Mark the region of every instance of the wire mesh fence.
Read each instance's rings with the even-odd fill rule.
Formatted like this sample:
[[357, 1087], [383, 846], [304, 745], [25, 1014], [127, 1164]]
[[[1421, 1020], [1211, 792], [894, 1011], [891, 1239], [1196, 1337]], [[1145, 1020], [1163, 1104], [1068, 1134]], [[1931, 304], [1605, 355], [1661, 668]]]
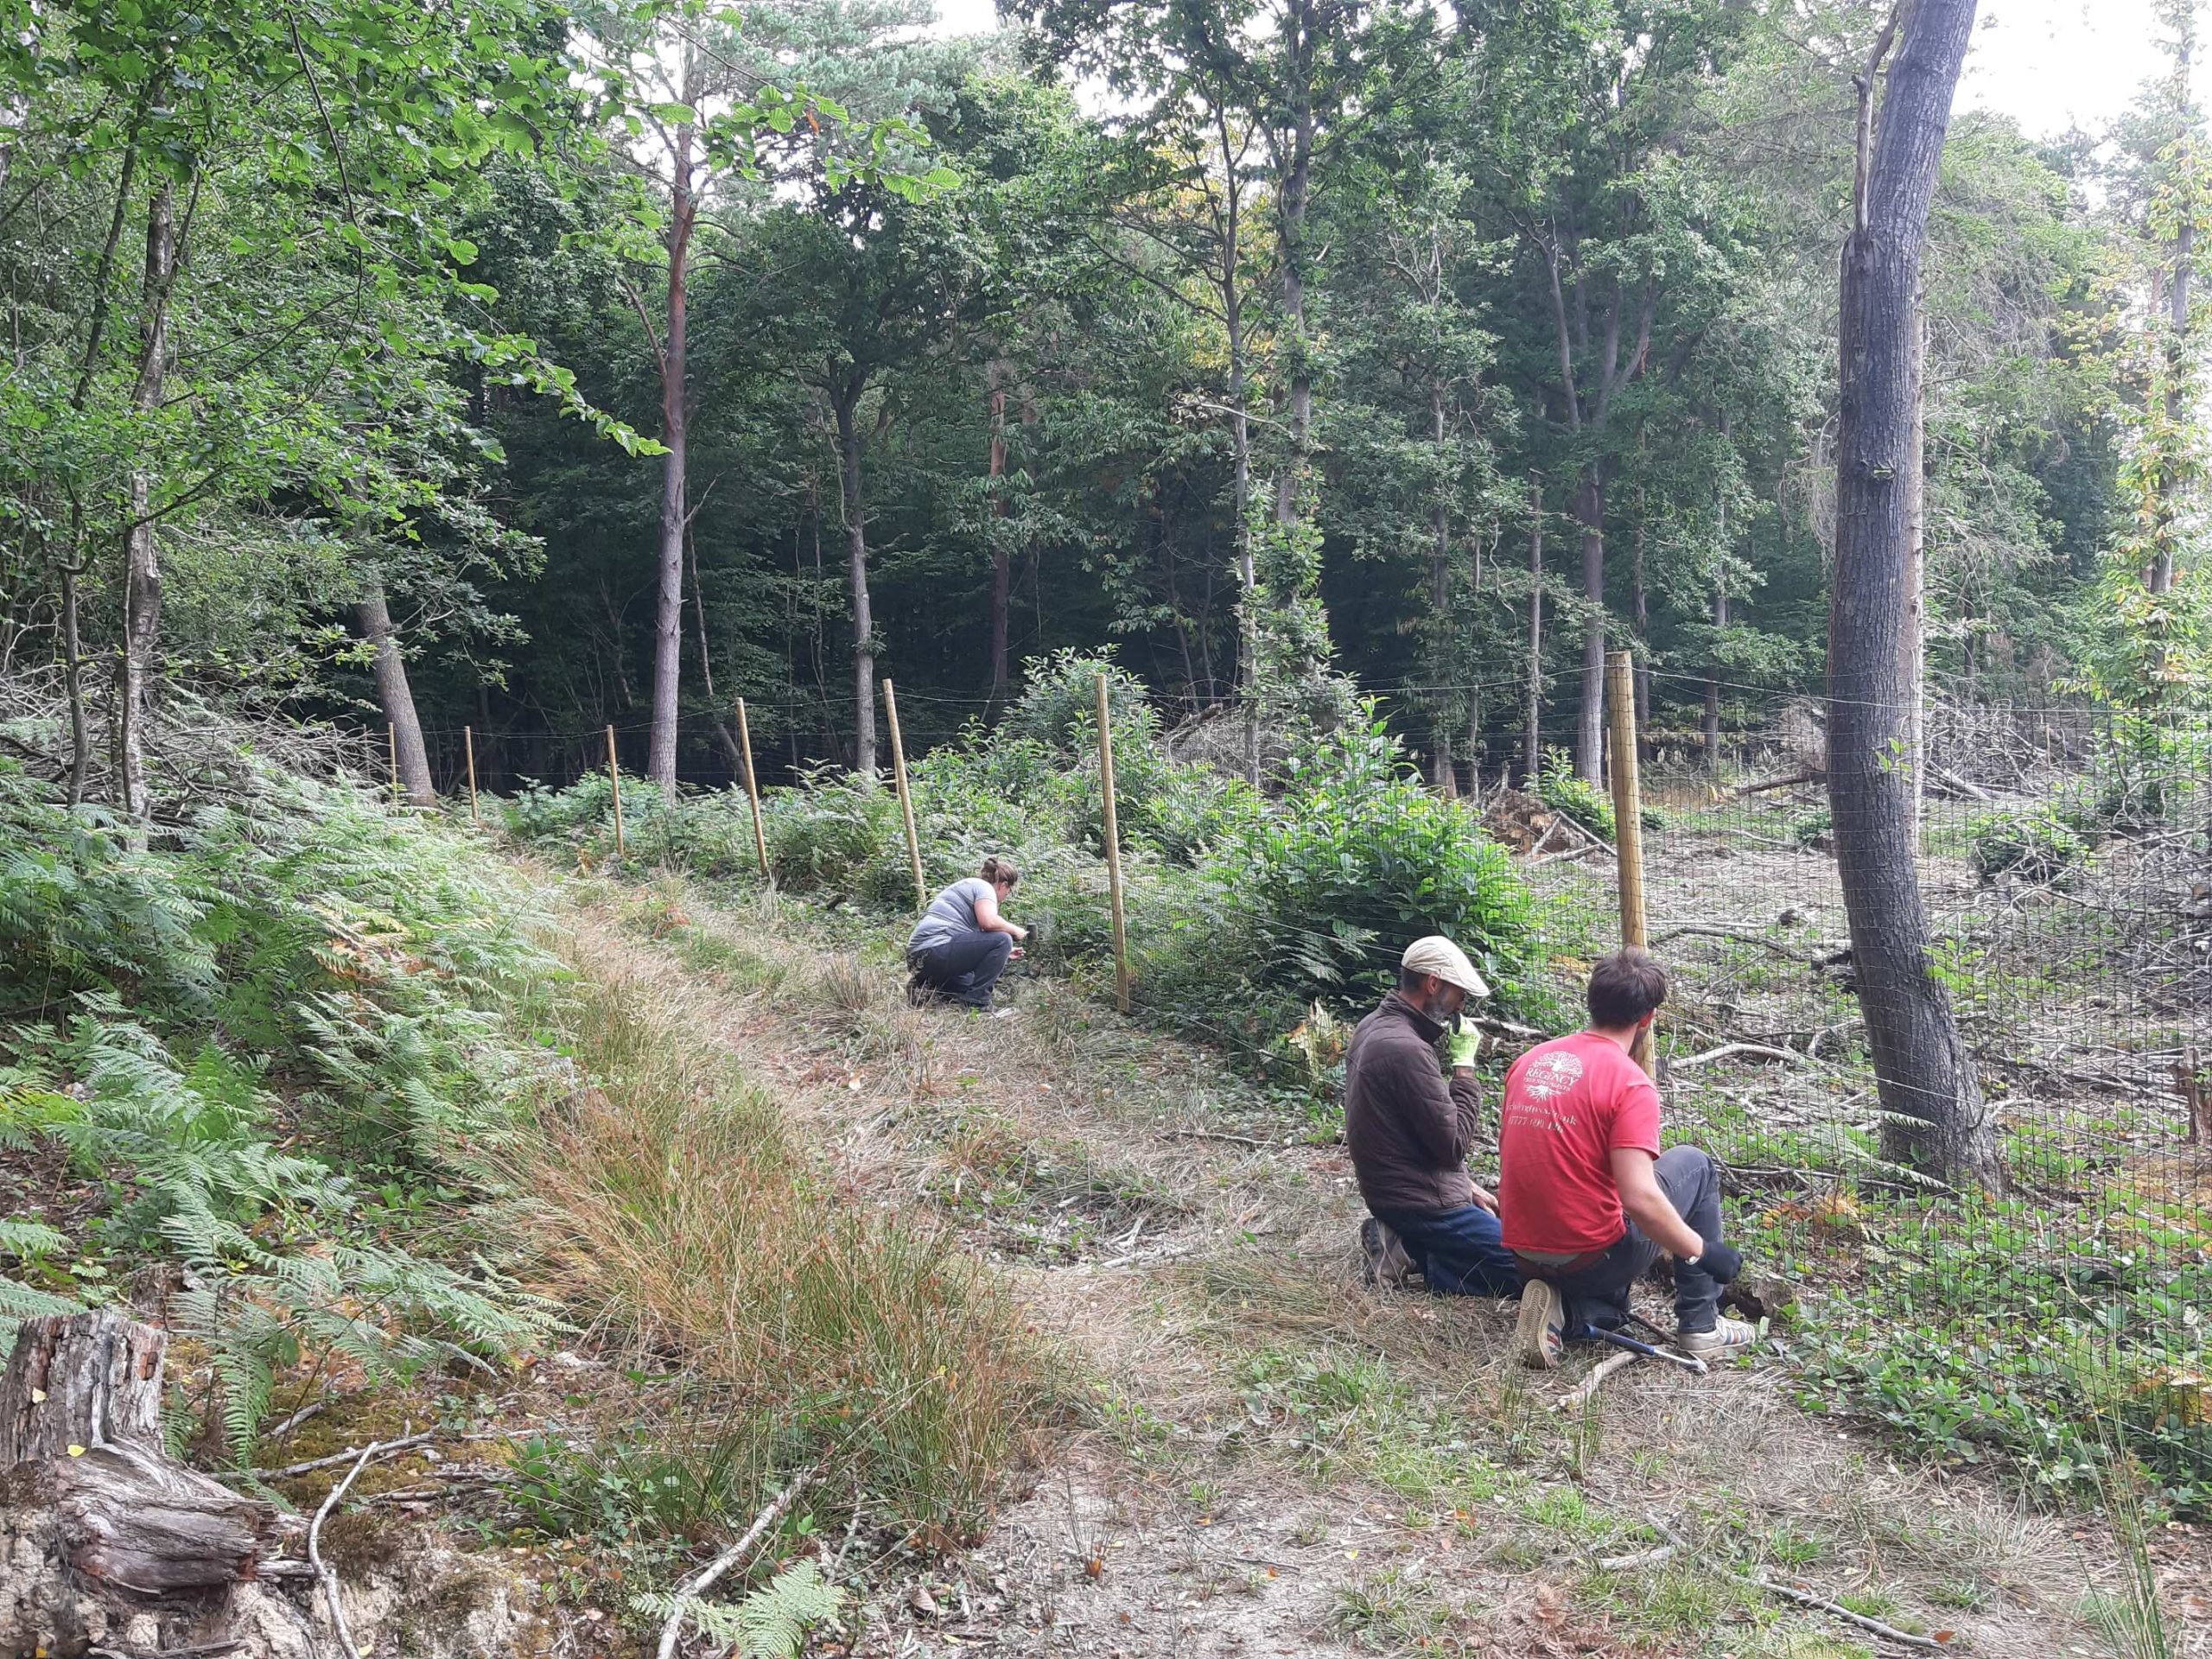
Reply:
[[[2204, 1350], [2212, 1294], [2212, 836], [2211, 731], [2202, 721], [2120, 719], [2067, 705], [1998, 707], [1957, 689], [1928, 705], [1914, 864], [1928, 927], [1927, 969], [1957, 1020], [1995, 1179], [1964, 1180], [1928, 1166], [1892, 1109], [1924, 1081], [1899, 1077], [1883, 1108], [1830, 819], [1821, 704], [1656, 672], [1640, 689], [1651, 717], [1638, 734], [1643, 925], [1673, 979], [1654, 1052], [1671, 1141], [1700, 1144], [1725, 1166], [1731, 1224], [1760, 1268], [1801, 1284], [1816, 1315], [1785, 1335], [1814, 1398], [1887, 1418], [1960, 1459], [1999, 1455], [2050, 1481], [2085, 1478], [2103, 1445], [2123, 1446], [2185, 1504], [2212, 1502], [2212, 1400]], [[921, 897], [1008, 855], [1025, 872], [1008, 914], [1037, 930], [1023, 972], [1071, 976], [1122, 992], [1136, 1019], [1211, 1041], [1266, 1078], [1303, 1133], [1329, 1136], [1350, 1029], [1380, 997], [1411, 938], [1453, 934], [1491, 979], [1489, 1134], [1505, 1063], [1532, 1042], [1578, 1027], [1582, 976], [1620, 938], [1620, 835], [1613, 794], [1576, 776], [1577, 719], [1497, 731], [1447, 798], [1386, 727], [1389, 706], [1325, 732], [1268, 736], [1262, 788], [1232, 774], [1251, 745], [1231, 727], [1166, 732], [1135, 681], [1091, 662], [1061, 664], [990, 730], [895, 760], [899, 785], [821, 772], [760, 792], [667, 798], [631, 783], [630, 850], [813, 898], [869, 924], [896, 950]], [[575, 840], [586, 861], [607, 853], [593, 802], [564, 815], [550, 792], [508, 806], [511, 824]], [[1515, 709], [1511, 683], [1453, 689], [1471, 709]], [[1100, 730], [1111, 733], [1117, 810], [1107, 811]], [[1106, 856], [1109, 821], [1121, 856], [1120, 899]]]

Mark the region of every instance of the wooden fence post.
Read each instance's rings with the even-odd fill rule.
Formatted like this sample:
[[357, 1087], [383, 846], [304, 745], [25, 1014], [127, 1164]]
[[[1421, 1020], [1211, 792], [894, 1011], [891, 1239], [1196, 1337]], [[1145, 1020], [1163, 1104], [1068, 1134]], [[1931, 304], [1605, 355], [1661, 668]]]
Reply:
[[[1628, 650], [1607, 653], [1606, 676], [1611, 753], [1611, 777], [1615, 820], [1622, 944], [1642, 946], [1647, 942], [1634, 685], [1633, 656]], [[1649, 1030], [1640, 1033], [1632, 1055], [1648, 1073], [1656, 1075]]]
[[881, 683], [894, 761], [894, 775], [901, 810], [917, 899], [918, 909], [926, 907], [928, 900], [918, 849], [918, 842], [893, 682], [887, 677]]
[[606, 729], [606, 736], [617, 854], [619, 859], [626, 854], [625, 831], [620, 792], [620, 784], [614, 726], [609, 724]]
[[467, 775], [472, 819], [472, 823], [480, 824], [477, 781], [474, 754], [473, 728], [464, 726], [464, 741]]
[[761, 817], [760, 802], [750, 745], [747, 706], [744, 698], [736, 701], [736, 717], [745, 785], [750, 806], [758, 862], [764, 880], [772, 882]]
[[1100, 673], [1096, 685], [1104, 838], [1108, 866], [1117, 1007], [1126, 1015], [1130, 1010], [1130, 989], [1127, 949], [1122, 879], [1113, 764], [1109, 676]]

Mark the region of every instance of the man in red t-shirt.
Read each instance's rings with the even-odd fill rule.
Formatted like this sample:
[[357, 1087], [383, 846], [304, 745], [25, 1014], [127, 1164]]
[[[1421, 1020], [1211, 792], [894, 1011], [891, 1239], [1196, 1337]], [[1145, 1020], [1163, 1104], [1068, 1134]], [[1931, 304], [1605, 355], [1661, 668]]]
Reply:
[[1660, 1096], [1630, 1053], [1666, 996], [1666, 973], [1650, 952], [1631, 945], [1595, 964], [1588, 984], [1589, 1029], [1530, 1049], [1508, 1071], [1501, 1116], [1499, 1202], [1504, 1245], [1516, 1256], [1527, 1282], [1515, 1341], [1527, 1363], [1555, 1366], [1564, 1336], [1587, 1325], [1614, 1329], [1627, 1318], [1629, 1288], [1663, 1251], [1675, 1258], [1679, 1347], [1707, 1358], [1752, 1343], [1752, 1326], [1718, 1316], [1719, 1290], [1741, 1273], [1741, 1255], [1721, 1238], [1718, 1168], [1708, 1154], [1689, 1146], [1660, 1151]]

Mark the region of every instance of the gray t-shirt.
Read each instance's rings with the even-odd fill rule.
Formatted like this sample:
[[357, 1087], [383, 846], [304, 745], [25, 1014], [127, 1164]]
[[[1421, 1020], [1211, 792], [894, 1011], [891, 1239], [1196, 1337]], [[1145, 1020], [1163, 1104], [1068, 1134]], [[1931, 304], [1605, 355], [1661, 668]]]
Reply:
[[982, 879], [970, 877], [959, 881], [942, 891], [933, 899], [909, 938], [906, 951], [909, 957], [936, 948], [963, 932], [976, 931], [979, 926], [977, 908], [982, 900], [996, 898], [994, 886]]

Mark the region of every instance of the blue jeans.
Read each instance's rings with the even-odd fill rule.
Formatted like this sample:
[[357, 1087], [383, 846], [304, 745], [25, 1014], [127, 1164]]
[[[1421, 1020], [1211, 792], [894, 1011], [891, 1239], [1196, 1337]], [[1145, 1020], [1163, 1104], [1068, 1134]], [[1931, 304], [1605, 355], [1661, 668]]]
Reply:
[[1408, 1253], [1421, 1268], [1427, 1288], [1434, 1294], [1518, 1297], [1522, 1280], [1514, 1255], [1503, 1247], [1498, 1217], [1478, 1206], [1471, 1205], [1440, 1211], [1377, 1211], [1376, 1217], [1399, 1236]]
[[916, 979], [941, 997], [969, 1007], [988, 1009], [992, 1006], [994, 988], [1007, 964], [1014, 942], [1010, 934], [971, 929], [909, 957], [909, 967]]

